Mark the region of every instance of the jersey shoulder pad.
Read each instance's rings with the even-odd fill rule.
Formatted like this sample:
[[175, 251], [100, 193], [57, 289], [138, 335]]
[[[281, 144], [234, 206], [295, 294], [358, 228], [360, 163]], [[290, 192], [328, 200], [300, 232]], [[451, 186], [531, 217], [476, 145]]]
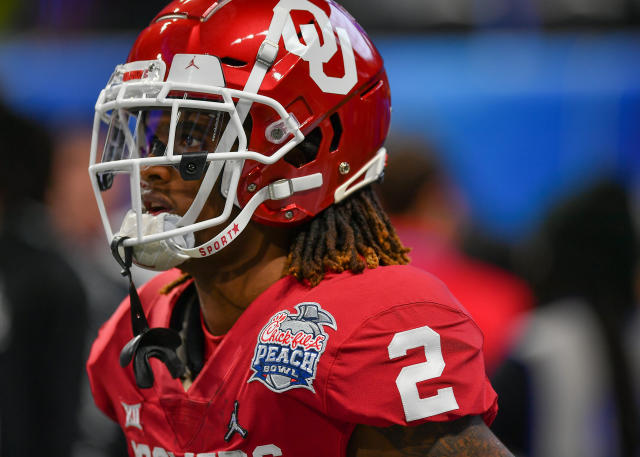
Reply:
[[469, 313], [456, 299], [450, 292], [444, 283], [430, 273], [408, 266], [387, 266], [367, 270], [359, 274], [343, 273], [332, 276], [311, 290], [308, 297], [313, 297], [322, 303], [327, 303], [335, 312], [344, 315], [344, 319], [353, 320], [356, 325], [361, 321], [399, 305], [409, 305], [413, 303], [432, 303], [466, 315], [470, 317]]
[[339, 330], [341, 322], [349, 321], [343, 316], [352, 315], [346, 334], [341, 338], [334, 338], [335, 344], [332, 365], [326, 379], [324, 396], [326, 413], [342, 420], [382, 427], [395, 424], [412, 425], [427, 421], [448, 421], [468, 415], [482, 415], [489, 424], [497, 411], [497, 398], [486, 376], [482, 351], [483, 335], [469, 314], [449, 292], [444, 284], [432, 275], [410, 267], [383, 267], [374, 275], [364, 275], [343, 282], [357, 287], [345, 290], [340, 307], [349, 310], [346, 314], [332, 307]]

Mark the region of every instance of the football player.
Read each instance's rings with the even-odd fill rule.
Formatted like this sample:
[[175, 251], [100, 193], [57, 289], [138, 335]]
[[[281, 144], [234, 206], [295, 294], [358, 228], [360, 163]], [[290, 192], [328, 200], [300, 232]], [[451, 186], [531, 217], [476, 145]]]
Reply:
[[[137, 39], [125, 64], [118, 66], [97, 101], [89, 172], [112, 251], [130, 281], [130, 295], [101, 330], [91, 352], [88, 367], [95, 402], [124, 429], [131, 456], [144, 457], [498, 455], [510, 455], [488, 428], [497, 411], [496, 396], [485, 375], [481, 333], [469, 315], [437, 278], [407, 266], [408, 256], [370, 186], [382, 176], [387, 154], [383, 146], [390, 120], [390, 89], [381, 57], [368, 37], [349, 14], [331, 0], [176, 0], [163, 9]], [[132, 263], [163, 272], [136, 291], [129, 268]], [[131, 196], [129, 210], [118, 218], [110, 210], [123, 199], [123, 187]]]

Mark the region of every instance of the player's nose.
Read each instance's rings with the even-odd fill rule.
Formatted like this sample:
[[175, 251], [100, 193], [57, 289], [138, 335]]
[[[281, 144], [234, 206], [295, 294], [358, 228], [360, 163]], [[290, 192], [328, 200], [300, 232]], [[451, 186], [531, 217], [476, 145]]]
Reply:
[[162, 183], [170, 181], [172, 178], [172, 173], [176, 170], [172, 167], [168, 166], [154, 165], [154, 166], [141, 167], [140, 173], [142, 182], [147, 184]]

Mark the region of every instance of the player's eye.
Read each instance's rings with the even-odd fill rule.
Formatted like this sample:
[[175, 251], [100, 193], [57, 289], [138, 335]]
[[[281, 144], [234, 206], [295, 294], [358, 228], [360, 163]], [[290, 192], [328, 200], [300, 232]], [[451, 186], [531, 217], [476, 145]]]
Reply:
[[188, 135], [184, 136], [182, 141], [182, 145], [187, 147], [190, 148], [195, 148], [199, 147], [202, 143], [202, 141], [195, 137], [191, 135]]
[[191, 121], [191, 120], [180, 123], [177, 128], [176, 139], [177, 144], [176, 153], [193, 152], [198, 152], [202, 150], [205, 140], [205, 136], [207, 129], [207, 125], [202, 125], [196, 121]]

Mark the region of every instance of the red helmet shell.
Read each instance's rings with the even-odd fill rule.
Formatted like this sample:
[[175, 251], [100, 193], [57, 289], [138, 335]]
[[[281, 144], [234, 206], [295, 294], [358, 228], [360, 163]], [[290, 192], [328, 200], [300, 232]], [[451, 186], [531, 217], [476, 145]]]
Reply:
[[[246, 160], [238, 188], [238, 201], [242, 207], [254, 194], [247, 189], [261, 188], [279, 179], [288, 179], [318, 173], [323, 175], [323, 187], [294, 195], [288, 199], [264, 202], [254, 213], [253, 220], [263, 223], [280, 225], [301, 222], [314, 216], [333, 203], [335, 190], [374, 157], [386, 138], [390, 121], [390, 94], [388, 81], [381, 56], [363, 30], [347, 12], [331, 0], [300, 0], [301, 4], [311, 3], [322, 10], [329, 19], [337, 45], [337, 51], [321, 68], [328, 77], [342, 77], [346, 73], [342, 46], [336, 31], [339, 27], [346, 32], [352, 47], [358, 79], [346, 95], [323, 91], [311, 76], [310, 63], [303, 58], [286, 50], [283, 37], [279, 38], [279, 50], [275, 61], [265, 76], [258, 93], [276, 100], [298, 119], [302, 133], [319, 144], [316, 155], [303, 163], [291, 164], [285, 159], [270, 165]], [[161, 58], [170, 69], [175, 54], [213, 54], [220, 59], [227, 88], [243, 90], [274, 16], [274, 8], [281, 0], [193, 0], [188, 2], [177, 0], [165, 7], [139, 36], [130, 53], [128, 62]], [[267, 141], [265, 129], [277, 119], [274, 111], [254, 102], [250, 112], [252, 128], [247, 149], [271, 156], [280, 146]], [[299, 38], [303, 44], [301, 25], [314, 24], [320, 37], [321, 31], [314, 14], [305, 7], [289, 12]]]

